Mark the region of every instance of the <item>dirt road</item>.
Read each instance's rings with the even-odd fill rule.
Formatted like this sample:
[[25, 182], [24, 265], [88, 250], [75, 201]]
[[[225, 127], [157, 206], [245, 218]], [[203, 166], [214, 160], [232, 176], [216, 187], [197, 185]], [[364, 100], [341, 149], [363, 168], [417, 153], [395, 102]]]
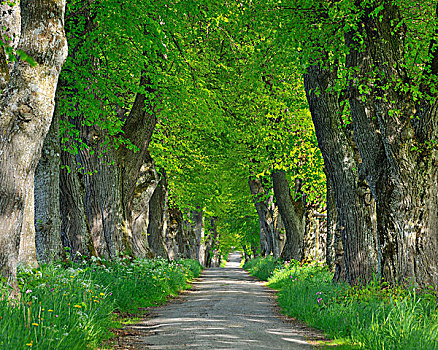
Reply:
[[194, 288], [177, 300], [170, 303], [165, 306], [154, 309], [152, 317], [137, 324], [128, 327], [138, 335], [121, 338], [118, 349], [251, 349], [294, 349], [298, 350], [313, 349], [305, 340], [304, 335], [308, 332], [297, 327], [278, 316], [272, 294], [263, 284], [254, 280], [243, 270], [239, 268], [240, 254], [230, 254], [229, 261], [225, 268], [216, 268], [206, 269], [199, 280], [194, 283]]

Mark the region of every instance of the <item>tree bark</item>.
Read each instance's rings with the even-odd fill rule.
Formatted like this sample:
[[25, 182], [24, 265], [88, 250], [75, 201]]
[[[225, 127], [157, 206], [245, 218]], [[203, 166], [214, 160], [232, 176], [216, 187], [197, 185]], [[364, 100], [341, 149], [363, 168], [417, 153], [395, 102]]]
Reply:
[[255, 177], [251, 176], [249, 179], [249, 185], [251, 193], [253, 197], [254, 204], [259, 218], [260, 236], [261, 252], [261, 256], [270, 255], [273, 250], [273, 240], [272, 235], [271, 228], [267, 222], [267, 217], [268, 209], [266, 206], [264, 197], [267, 196], [260, 180]]
[[373, 274], [378, 271], [376, 252], [375, 234], [372, 224], [370, 204], [366, 199], [369, 189], [363, 178], [359, 176], [360, 160], [349, 132], [341, 123], [340, 116], [341, 107], [340, 107], [337, 94], [328, 90], [329, 86], [333, 84], [336, 78], [336, 72], [331, 71], [327, 68], [321, 68], [320, 64], [313, 64], [307, 70], [304, 79], [306, 94], [315, 127], [318, 143], [322, 153], [329, 180], [333, 187], [338, 216], [337, 225], [342, 239], [343, 259], [337, 260], [335, 278], [337, 280], [345, 279], [351, 284], [365, 283], [373, 278]]
[[40, 155], [43, 142], [50, 126], [54, 108], [54, 99], [60, 71], [67, 54], [67, 46], [64, 30], [64, 22], [65, 0], [22, 0], [20, 4], [22, 24], [21, 29], [21, 35], [18, 48], [30, 55], [38, 64], [35, 68], [22, 60], [16, 63], [9, 81], [0, 98], [0, 243], [0, 266], [1, 274], [14, 284], [15, 292], [19, 292], [15, 282], [20, 240], [20, 232], [22, 227], [26, 196], [32, 189], [28, 180], [33, 177]]
[[296, 200], [293, 199], [290, 193], [289, 185], [286, 177], [286, 173], [282, 170], [274, 170], [272, 174], [274, 193], [285, 228], [286, 232], [286, 243], [281, 255], [282, 260], [288, 260], [293, 259], [301, 261], [303, 254], [303, 243], [306, 225], [306, 211], [304, 199], [302, 197]]
[[29, 191], [26, 195], [25, 198], [23, 222], [21, 229], [20, 237], [20, 241], [19, 256], [18, 260], [20, 264], [30, 267], [34, 268], [38, 267], [38, 266], [35, 237], [34, 214], [34, 180], [30, 175], [27, 181]]
[[149, 258], [153, 256], [148, 241], [148, 226], [150, 221], [149, 214], [151, 207], [151, 199], [156, 189], [160, 179], [152, 159], [148, 154], [147, 158], [141, 168], [136, 185], [135, 192], [130, 204], [130, 211], [127, 212], [130, 231], [129, 240], [133, 255], [137, 257], [147, 257]]
[[60, 193], [60, 156], [61, 151], [59, 137], [59, 111], [55, 102], [55, 109], [52, 122], [48, 133], [44, 141], [41, 158], [35, 172], [35, 181], [34, 216], [35, 240], [38, 261], [47, 263], [52, 261], [59, 260], [63, 257], [63, 250], [61, 238]]
[[164, 181], [161, 177], [159, 180], [150, 200], [149, 207], [149, 222], [147, 230], [148, 234], [148, 238], [149, 246], [151, 250], [156, 256], [167, 257], [167, 251], [165, 243], [164, 230], [164, 216], [166, 208], [165, 203], [165, 199], [166, 191]]
[[[336, 245], [337, 241], [336, 239], [338, 230], [337, 229], [337, 212], [334, 194], [333, 187], [330, 182], [329, 178], [327, 175], [326, 185], [327, 207], [327, 222], [326, 255], [326, 263], [330, 270], [334, 272], [336, 265], [336, 258], [337, 254]], [[342, 258], [342, 254], [340, 254], [341, 260]], [[341, 263], [339, 260], [337, 264]]]
[[[427, 285], [438, 285], [438, 205], [438, 153], [435, 147], [428, 147], [437, 141], [438, 131], [438, 104], [430, 86], [421, 86], [424, 95], [431, 94], [433, 98], [416, 102], [411, 90], [404, 91], [395, 85], [400, 81], [415, 87], [404, 67], [405, 44], [406, 28], [402, 25], [396, 27], [395, 23], [401, 23], [401, 12], [394, 3], [387, 3], [379, 14], [379, 20], [369, 15], [372, 8], [366, 9], [363, 21], [363, 29], [364, 47], [358, 50], [352, 34], [346, 36], [346, 42], [350, 47], [350, 54], [347, 58], [347, 65], [357, 67], [355, 78], [358, 84], [350, 86], [351, 94], [350, 103], [356, 142], [363, 160], [364, 172], [376, 202], [378, 232], [379, 236], [379, 260], [383, 278], [392, 283]], [[431, 42], [431, 62], [425, 62], [429, 69], [425, 71], [425, 75], [438, 76], [438, 51]], [[356, 86], [362, 83], [369, 86], [370, 93], [359, 92]], [[377, 77], [373, 85], [369, 85], [370, 77]]]
[[177, 246], [178, 254], [178, 258], [190, 258], [190, 250], [189, 241], [185, 234], [184, 224], [184, 220], [182, 212], [176, 207], [171, 207], [173, 208], [169, 208], [169, 228], [170, 234], [174, 236]]
[[96, 252], [94, 248], [84, 202], [85, 193], [85, 189], [83, 181], [83, 175], [77, 164], [76, 156], [62, 149], [61, 154], [61, 163], [64, 167], [60, 171], [60, 193], [61, 235], [63, 246], [69, 249], [72, 256], [75, 257], [77, 253], [87, 256], [97, 256]]
[[210, 227], [209, 232], [206, 238], [205, 249], [205, 257], [204, 259], [206, 268], [207, 267], [217, 267], [217, 262], [214, 261], [214, 257], [218, 254], [215, 254], [218, 234], [217, 227], [217, 222], [218, 218], [216, 217], [211, 217], [210, 220]]

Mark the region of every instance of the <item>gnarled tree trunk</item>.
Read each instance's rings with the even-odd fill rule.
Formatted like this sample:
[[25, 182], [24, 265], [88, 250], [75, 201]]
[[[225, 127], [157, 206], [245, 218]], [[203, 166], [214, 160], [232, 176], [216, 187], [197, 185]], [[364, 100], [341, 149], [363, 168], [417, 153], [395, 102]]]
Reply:
[[167, 189], [166, 188], [165, 179], [160, 178], [150, 200], [149, 207], [149, 222], [147, 230], [148, 234], [148, 238], [149, 246], [151, 250], [155, 255], [167, 258], [167, 248], [165, 242], [164, 229], [164, 223], [165, 211], [167, 210], [165, 201], [167, 193], [166, 194]]
[[286, 243], [281, 254], [281, 258], [285, 260], [295, 259], [296, 260], [301, 261], [303, 254], [303, 243], [306, 226], [306, 211], [304, 199], [302, 197], [296, 200], [292, 198], [286, 174], [283, 170], [275, 170], [272, 172], [273, 186], [274, 192], [279, 209], [286, 232]]
[[54, 99], [60, 71], [67, 54], [67, 44], [64, 31], [64, 22], [65, 0], [22, 0], [20, 4], [21, 8], [21, 35], [18, 48], [30, 55], [38, 64], [34, 67], [22, 60], [16, 63], [9, 81], [0, 97], [0, 259], [0, 268], [1, 274], [14, 284], [15, 292], [19, 291], [15, 284], [17, 264], [20, 244], [20, 234], [22, 227], [27, 192], [33, 191], [31, 178], [32, 179], [39, 160], [44, 139], [50, 127], [54, 109]]
[[336, 77], [336, 72], [332, 72], [327, 68], [323, 68], [317, 62], [309, 67], [304, 77], [306, 94], [315, 127], [318, 143], [322, 153], [328, 177], [333, 189], [337, 211], [337, 225], [342, 239], [343, 259], [337, 260], [336, 267], [335, 280], [343, 279], [352, 284], [365, 283], [373, 278], [373, 274], [378, 271], [376, 245], [372, 222], [372, 209], [367, 199], [368, 187], [363, 178], [359, 176], [360, 161], [353, 140], [344, 126], [340, 124], [340, 114], [341, 109], [337, 94], [327, 90]]
[[41, 158], [35, 172], [35, 181], [34, 186], [35, 190], [34, 209], [34, 217], [35, 239], [36, 249], [38, 261], [43, 262], [48, 262], [56, 260], [60, 260], [63, 256], [63, 250], [61, 238], [61, 223], [59, 194], [60, 188], [60, 152], [61, 154], [59, 135], [59, 111], [55, 104], [55, 110], [49, 131], [44, 141]]
[[271, 226], [267, 223], [267, 215], [269, 211], [265, 203], [265, 198], [266, 194], [262, 184], [258, 178], [251, 176], [249, 179], [249, 185], [251, 193], [253, 197], [254, 204], [259, 218], [260, 238], [261, 250], [261, 256], [270, 255], [273, 251], [273, 235], [271, 230]]
[[[355, 138], [363, 163], [363, 173], [370, 186], [372, 194], [376, 201], [377, 223], [380, 247], [379, 254], [379, 261], [383, 278], [393, 283], [428, 285], [438, 285], [438, 256], [436, 252], [438, 248], [438, 153], [435, 147], [429, 145], [436, 143], [438, 138], [438, 104], [436, 100], [435, 83], [419, 87], [426, 97], [429, 93], [433, 98], [417, 101], [412, 92], [415, 87], [406, 91], [397, 86], [398, 82], [403, 82], [407, 86], [416, 84], [405, 70], [406, 30], [401, 17], [402, 13], [395, 3], [385, 3], [377, 18], [371, 15], [372, 7], [365, 9], [361, 34], [364, 40], [363, 48], [358, 49], [352, 32], [346, 35], [346, 43], [350, 48], [350, 53], [347, 57], [347, 65], [356, 68], [354, 77], [356, 83], [350, 86], [350, 102]], [[430, 62], [425, 62], [426, 68], [423, 74], [436, 78], [438, 74], [438, 53], [435, 34], [430, 45]], [[368, 85], [370, 93], [366, 94], [358, 89], [359, 84]]]

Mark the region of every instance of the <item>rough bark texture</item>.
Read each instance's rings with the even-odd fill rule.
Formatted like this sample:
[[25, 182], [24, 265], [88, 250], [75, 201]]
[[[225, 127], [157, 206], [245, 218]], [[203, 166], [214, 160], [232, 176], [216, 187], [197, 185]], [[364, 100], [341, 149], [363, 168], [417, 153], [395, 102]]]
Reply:
[[59, 111], [55, 106], [55, 110], [52, 122], [48, 133], [44, 141], [41, 157], [35, 172], [35, 181], [34, 185], [35, 191], [35, 196], [34, 200], [35, 206], [35, 216], [34, 220], [36, 249], [38, 261], [43, 262], [48, 262], [56, 260], [60, 260], [63, 256], [63, 250], [61, 236], [60, 195], [60, 154], [61, 152], [59, 138]]
[[[125, 253], [141, 257], [151, 256], [147, 241], [146, 234], [149, 221], [148, 202], [155, 190], [157, 179], [149, 179], [148, 175], [151, 171], [156, 173], [155, 169], [151, 170], [151, 160], [147, 150], [156, 122], [154, 106], [147, 104], [149, 100], [145, 94], [138, 93], [124, 126], [124, 136], [130, 140], [137, 148], [137, 153], [122, 146], [117, 150], [108, 149], [106, 141], [108, 137], [107, 132], [94, 126], [87, 126], [81, 118], [70, 120], [80, 132], [81, 141], [89, 147], [81, 150], [75, 158], [69, 158], [73, 168], [79, 170], [72, 174], [73, 178], [61, 177], [61, 180], [69, 182], [70, 190], [65, 204], [71, 206], [64, 210], [72, 213], [76, 211], [85, 212], [87, 228], [91, 237], [93, 247], [87, 251], [102, 257], [111, 259], [120, 254]], [[70, 224], [64, 225], [63, 237], [75, 237], [77, 233], [64, 230], [82, 227], [81, 232], [85, 233], [82, 217], [78, 217], [79, 222], [74, 222], [75, 217], [69, 216]], [[142, 77], [139, 85], [146, 87], [146, 93], [154, 93], [148, 87], [148, 81]], [[82, 238], [76, 237], [75, 241], [88, 242], [88, 236]], [[83, 193], [83, 199], [78, 197]], [[65, 185], [61, 182], [61, 188]]]
[[218, 238], [217, 223], [218, 217], [210, 217], [210, 228], [207, 236], [205, 242], [205, 259], [204, 259], [206, 267], [219, 267], [220, 262], [218, 258], [217, 243]]
[[327, 227], [326, 250], [326, 263], [331, 271], [335, 272], [336, 262], [336, 241], [335, 239], [337, 235], [337, 212], [333, 188], [327, 175], [326, 187], [327, 205]]
[[199, 250], [195, 229], [196, 224], [195, 223], [194, 212], [192, 211], [186, 211], [186, 215], [183, 215], [184, 219], [183, 224], [183, 228], [184, 236], [187, 243], [188, 241], [189, 252], [188, 256], [193, 259], [199, 259]]
[[201, 264], [205, 266], [205, 257], [204, 226], [204, 217], [202, 209], [192, 210], [192, 214], [193, 224], [192, 222], [194, 233], [196, 238], [195, 253], [193, 258], [198, 260]]
[[76, 256], [77, 253], [87, 256], [96, 255], [86, 214], [85, 206], [84, 202], [85, 190], [83, 182], [83, 174], [77, 165], [76, 156], [62, 149], [61, 154], [61, 163], [64, 167], [60, 172], [60, 195], [61, 231], [61, 235], [63, 246], [69, 249], [72, 256]]
[[20, 235], [20, 241], [19, 256], [18, 260], [20, 264], [30, 267], [37, 267], [38, 265], [36, 248], [35, 241], [34, 211], [34, 180], [30, 175], [27, 181], [29, 191], [26, 195], [25, 199], [24, 210], [23, 222]]
[[360, 160], [354, 148], [355, 146], [349, 133], [341, 123], [339, 114], [341, 110], [336, 93], [327, 91], [336, 74], [326, 69], [321, 68], [319, 64], [314, 64], [307, 69], [304, 79], [306, 94], [315, 127], [318, 143], [322, 153], [329, 180], [333, 187], [338, 216], [337, 225], [342, 239], [343, 253], [343, 261], [337, 261], [335, 279], [347, 279], [351, 284], [363, 283], [373, 278], [373, 274], [378, 270], [377, 264], [375, 236], [372, 225], [370, 206], [365, 197], [369, 190], [364, 180], [360, 179], [358, 171]]
[[[411, 90], [403, 91], [395, 85], [399, 80], [414, 86], [404, 68], [406, 28], [402, 25], [395, 28], [396, 23], [401, 23], [401, 11], [392, 3], [386, 3], [377, 20], [369, 15], [372, 8], [366, 9], [363, 24], [364, 49], [357, 50], [352, 35], [346, 35], [346, 42], [351, 48], [347, 61], [348, 65], [357, 67], [355, 79], [358, 83], [350, 88], [351, 96], [350, 101], [355, 137], [363, 162], [363, 171], [376, 202], [377, 224], [380, 244], [379, 261], [383, 277], [388, 281], [395, 283], [411, 283], [423, 285], [438, 285], [438, 256], [436, 252], [438, 248], [438, 182], [438, 153], [436, 149], [427, 146], [426, 142], [436, 142], [438, 126], [438, 105], [435, 99], [420, 101], [415, 101]], [[431, 44], [431, 61], [426, 63], [430, 69], [429, 74], [436, 77], [438, 73], [438, 50]], [[356, 89], [359, 83], [369, 84], [371, 77], [377, 77], [370, 89], [371, 93], [366, 95]], [[422, 87], [424, 93], [431, 93], [430, 85]]]
[[306, 211], [306, 225], [304, 237], [303, 248], [303, 257], [302, 261], [309, 262], [315, 261], [321, 263], [326, 263], [327, 227], [327, 215], [323, 213], [319, 213], [312, 208], [307, 206]]
[[286, 243], [281, 254], [281, 258], [285, 260], [295, 259], [296, 260], [301, 261], [303, 254], [303, 243], [306, 225], [306, 211], [304, 198], [302, 197], [296, 200], [293, 199], [290, 192], [289, 184], [284, 171], [280, 170], [275, 170], [272, 174], [274, 192], [276, 200], [286, 231]]
[[155, 191], [159, 181], [159, 177], [152, 160], [149, 155], [141, 168], [133, 198], [132, 197], [128, 219], [130, 230], [130, 235], [129, 240], [133, 255], [137, 257], [151, 257], [152, 253], [150, 250], [148, 240], [148, 231], [150, 204], [151, 198]]
[[249, 186], [252, 194], [255, 207], [258, 214], [260, 231], [261, 253], [262, 256], [273, 254], [275, 257], [279, 257], [280, 251], [278, 242], [273, 243], [275, 239], [279, 240], [280, 236], [276, 231], [273, 225], [273, 210], [270, 210], [270, 205], [273, 201], [272, 197], [265, 198], [267, 195], [261, 182], [258, 178], [251, 176], [249, 180]]
[[172, 207], [174, 208], [169, 208], [169, 227], [170, 235], [174, 236], [178, 250], [178, 254], [179, 258], [190, 258], [190, 246], [189, 239], [187, 239], [186, 234], [184, 228], [184, 220], [182, 212], [176, 207]]
[[67, 44], [64, 32], [64, 22], [65, 0], [22, 0], [20, 4], [22, 24], [21, 29], [21, 35], [18, 48], [28, 53], [39, 64], [34, 68], [28, 63], [21, 60], [15, 66], [9, 81], [0, 98], [0, 260], [0, 269], [3, 276], [12, 281], [16, 279], [16, 272], [26, 196], [31, 190], [29, 179], [33, 177], [39, 159], [44, 138], [50, 126], [54, 108], [54, 98], [60, 71], [67, 54]]
[[151, 250], [156, 256], [167, 257], [167, 251], [165, 243], [164, 230], [164, 218], [166, 207], [165, 202], [166, 190], [164, 182], [165, 180], [159, 178], [159, 181], [154, 192], [153, 193], [149, 205], [149, 222], [147, 230], [148, 234], [148, 238], [149, 246]]

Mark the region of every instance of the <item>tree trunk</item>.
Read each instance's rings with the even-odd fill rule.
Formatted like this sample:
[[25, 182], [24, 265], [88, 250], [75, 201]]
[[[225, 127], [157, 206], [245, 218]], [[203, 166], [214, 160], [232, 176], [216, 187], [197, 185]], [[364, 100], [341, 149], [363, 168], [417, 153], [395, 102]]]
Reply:
[[378, 270], [375, 237], [372, 224], [370, 204], [366, 199], [369, 189], [363, 178], [359, 178], [360, 160], [351, 137], [346, 129], [341, 123], [339, 114], [341, 110], [337, 94], [327, 90], [336, 77], [336, 73], [325, 68], [321, 68], [319, 64], [314, 64], [307, 69], [304, 79], [306, 94], [315, 127], [318, 143], [322, 153], [329, 180], [333, 187], [338, 216], [337, 225], [342, 239], [343, 255], [343, 261], [337, 261], [335, 279], [345, 279], [351, 284], [365, 283], [373, 278], [373, 274]]
[[35, 237], [34, 214], [34, 180], [30, 175], [27, 181], [27, 183], [29, 190], [25, 197], [24, 211], [23, 222], [20, 235], [20, 240], [19, 257], [18, 259], [19, 263], [33, 268], [38, 267], [37, 255]]
[[98, 256], [108, 259], [113, 259], [120, 254], [129, 253], [127, 245], [126, 223], [124, 222], [120, 183], [121, 179], [120, 169], [116, 165], [115, 157], [112, 151], [105, 150], [106, 146], [100, 140], [103, 135], [96, 136], [87, 126], [85, 137], [90, 145], [90, 138], [95, 138], [96, 146], [93, 146], [93, 154], [90, 153], [90, 149], [81, 150], [79, 153], [79, 163], [84, 167], [83, 174], [83, 178], [85, 189], [85, 195], [84, 202], [94, 248]]
[[190, 250], [189, 241], [186, 237], [184, 227], [184, 221], [182, 213], [177, 207], [169, 208], [169, 228], [170, 234], [174, 236], [177, 246], [178, 254], [178, 258], [190, 258]]
[[20, 4], [22, 24], [21, 29], [21, 35], [18, 48], [30, 55], [38, 64], [34, 67], [22, 60], [16, 63], [9, 81], [0, 98], [0, 218], [0, 270], [2, 275], [12, 283], [17, 294], [18, 289], [15, 283], [20, 241], [20, 234], [23, 223], [26, 195], [31, 191], [32, 179], [40, 157], [42, 145], [51, 123], [54, 109], [54, 99], [60, 71], [67, 54], [67, 45], [63, 28], [65, 5], [65, 0], [22, 0]]
[[63, 250], [61, 238], [60, 194], [60, 155], [61, 151], [59, 137], [59, 111], [56, 103], [53, 119], [48, 133], [44, 141], [41, 158], [35, 172], [35, 197], [34, 201], [35, 205], [35, 216], [34, 220], [36, 249], [38, 261], [43, 262], [50, 262], [56, 260], [60, 260], [63, 256]]
[[204, 259], [206, 268], [207, 267], [216, 267], [216, 263], [214, 261], [215, 253], [218, 234], [217, 227], [217, 222], [218, 218], [216, 217], [211, 217], [210, 220], [210, 227], [208, 235], [206, 238], [205, 249], [205, 257]]
[[85, 193], [85, 189], [83, 181], [83, 175], [77, 164], [76, 156], [62, 149], [61, 154], [61, 163], [64, 167], [60, 171], [60, 194], [61, 232], [62, 245], [70, 250], [70, 254], [74, 257], [78, 253], [86, 256], [97, 255], [94, 248], [84, 202]]
[[153, 193], [149, 203], [149, 222], [147, 230], [148, 234], [148, 238], [149, 246], [151, 250], [156, 256], [167, 257], [167, 251], [166, 247], [163, 227], [164, 221], [164, 214], [166, 209], [165, 204], [165, 199], [166, 191], [163, 178], [157, 181], [159, 181]]
[[130, 236], [129, 240], [133, 255], [137, 257], [152, 257], [153, 255], [149, 247], [148, 238], [149, 215], [151, 203], [151, 199], [157, 187], [159, 180], [159, 176], [155, 168], [152, 158], [147, 154], [147, 158], [141, 168], [136, 185], [135, 192], [130, 204], [130, 210], [126, 213], [129, 227], [130, 227]]
[[280, 214], [286, 230], [286, 243], [283, 249], [281, 257], [284, 260], [288, 260], [293, 259], [301, 261], [303, 254], [303, 245], [306, 223], [306, 212], [304, 198], [300, 198], [296, 200], [291, 197], [289, 185], [286, 177], [286, 173], [282, 170], [273, 170], [272, 175], [274, 192], [279, 209]]
[[192, 215], [194, 227], [194, 232], [196, 239], [196, 249], [195, 257], [204, 267], [206, 262], [204, 261], [205, 257], [205, 253], [204, 230], [204, 224], [203, 209], [199, 208], [193, 211], [192, 210]]
[[[438, 141], [438, 106], [434, 85], [419, 87], [425, 95], [431, 94], [432, 98], [417, 102], [412, 93], [415, 87], [406, 92], [397, 86], [397, 82], [403, 82], [408, 86], [415, 86], [415, 82], [411, 81], [405, 70], [405, 47], [406, 28], [402, 25], [396, 27], [396, 23], [402, 23], [401, 12], [394, 3], [387, 3], [379, 13], [379, 20], [369, 15], [373, 8], [367, 8], [363, 20], [363, 27], [364, 48], [357, 50], [352, 34], [346, 35], [346, 42], [350, 47], [350, 54], [347, 58], [347, 66], [356, 67], [355, 85], [350, 86], [350, 101], [355, 137], [363, 161], [364, 173], [376, 201], [377, 223], [380, 244], [379, 257], [383, 278], [392, 283], [428, 285], [438, 286], [438, 256], [436, 252], [438, 248], [438, 153], [435, 147], [428, 146]], [[426, 62], [425, 76], [430, 75], [436, 78], [438, 74], [438, 52], [434, 37], [430, 47], [430, 62]], [[361, 83], [369, 85], [372, 77], [378, 77], [370, 88], [371, 93], [367, 94], [357, 88]]]
[[249, 185], [251, 193], [253, 197], [254, 204], [259, 218], [260, 236], [261, 252], [261, 256], [270, 255], [273, 250], [273, 242], [271, 228], [268, 224], [266, 216], [267, 216], [268, 210], [266, 206], [264, 197], [266, 194], [264, 189], [260, 180], [255, 177], [251, 176], [249, 180]]
[[183, 215], [187, 218], [183, 220], [184, 236], [189, 247], [189, 258], [191, 259], [198, 260], [199, 258], [199, 248], [197, 243], [197, 239], [195, 231], [195, 225], [194, 212], [192, 211], [187, 211], [186, 215]]
[[[327, 227], [326, 250], [326, 263], [330, 270], [334, 272], [336, 265], [336, 256], [337, 256], [335, 247], [337, 242], [335, 239], [337, 235], [337, 212], [334, 194], [333, 187], [330, 182], [329, 178], [327, 175], [326, 185], [327, 207]], [[342, 253], [340, 256], [342, 261]], [[342, 262], [339, 260], [338, 264]]]

